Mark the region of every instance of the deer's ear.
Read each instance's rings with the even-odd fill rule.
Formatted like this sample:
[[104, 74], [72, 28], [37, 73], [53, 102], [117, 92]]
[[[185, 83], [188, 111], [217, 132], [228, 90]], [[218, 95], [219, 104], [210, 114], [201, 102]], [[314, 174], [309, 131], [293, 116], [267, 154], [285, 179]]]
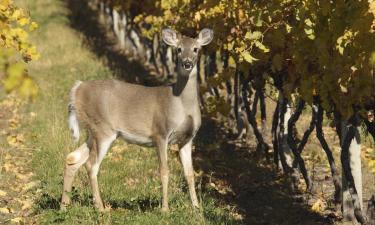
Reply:
[[205, 28], [201, 30], [198, 36], [197, 41], [200, 46], [208, 45], [213, 39], [213, 30], [206, 28]]
[[168, 45], [176, 47], [178, 43], [179, 39], [178, 38], [177, 32], [171, 29], [167, 28], [162, 30], [162, 38], [164, 42]]

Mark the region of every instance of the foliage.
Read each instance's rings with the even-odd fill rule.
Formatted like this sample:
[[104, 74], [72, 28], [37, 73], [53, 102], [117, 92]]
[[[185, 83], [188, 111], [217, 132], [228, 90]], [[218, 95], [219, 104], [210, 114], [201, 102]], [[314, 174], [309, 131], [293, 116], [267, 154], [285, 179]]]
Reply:
[[40, 57], [35, 46], [30, 43], [29, 38], [29, 32], [35, 30], [38, 26], [36, 23], [31, 21], [25, 10], [15, 6], [13, 0], [1, 0], [0, 3], [0, 73], [0, 79], [6, 91], [9, 92], [16, 90], [23, 96], [30, 97], [34, 97], [37, 93], [38, 89], [32, 78], [29, 75], [26, 69], [28, 61], [36, 60]]
[[[287, 98], [291, 99], [292, 94], [298, 95], [311, 104], [314, 96], [319, 95], [323, 106], [328, 111], [337, 110], [345, 117], [352, 115], [353, 105], [362, 106], [374, 101], [374, 94], [371, 90], [375, 85], [373, 70], [375, 63], [375, 48], [373, 44], [375, 40], [373, 26], [375, 7], [374, 1], [350, 1], [300, 0], [296, 1], [284, 0], [271, 1], [211, 0], [200, 1], [196, 0], [182, 0], [178, 1], [164, 0], [142, 2], [141, 8], [138, 1], [106, 1], [110, 4], [132, 15], [133, 22], [140, 27], [145, 37], [151, 38], [155, 35], [164, 27], [171, 27], [189, 35], [196, 35], [196, 31], [208, 26], [214, 30], [215, 36], [215, 43], [210, 45], [210, 51], [217, 49], [219, 55], [227, 51], [230, 55], [229, 64], [233, 67], [237, 67], [246, 72], [251, 68], [255, 69], [257, 76], [262, 76], [265, 70], [282, 79], [282, 88]], [[226, 79], [233, 79], [233, 74]]]

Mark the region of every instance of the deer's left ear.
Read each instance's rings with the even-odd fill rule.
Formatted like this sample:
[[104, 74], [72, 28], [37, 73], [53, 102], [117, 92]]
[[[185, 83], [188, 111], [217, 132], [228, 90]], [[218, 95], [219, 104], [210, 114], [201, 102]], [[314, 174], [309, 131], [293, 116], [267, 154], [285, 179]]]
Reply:
[[197, 41], [200, 46], [208, 45], [213, 39], [213, 30], [211, 29], [205, 28], [201, 30], [198, 36]]
[[171, 29], [167, 28], [162, 30], [162, 38], [165, 43], [171, 46], [176, 47], [179, 41], [179, 38], [177, 32]]

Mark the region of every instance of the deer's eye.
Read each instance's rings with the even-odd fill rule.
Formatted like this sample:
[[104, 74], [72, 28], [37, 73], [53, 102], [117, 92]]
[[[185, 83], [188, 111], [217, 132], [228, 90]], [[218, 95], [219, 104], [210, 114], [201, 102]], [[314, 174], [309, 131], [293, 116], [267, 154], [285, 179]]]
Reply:
[[193, 50], [195, 54], [196, 53], [198, 52], [198, 48], [195, 47]]
[[180, 53], [182, 52], [182, 49], [179, 47], [178, 46], [177, 52]]

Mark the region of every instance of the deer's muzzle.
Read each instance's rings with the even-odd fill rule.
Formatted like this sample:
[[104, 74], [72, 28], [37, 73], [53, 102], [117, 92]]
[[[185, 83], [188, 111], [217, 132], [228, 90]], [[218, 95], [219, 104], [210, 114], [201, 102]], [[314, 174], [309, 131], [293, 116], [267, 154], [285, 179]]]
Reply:
[[187, 70], [191, 70], [193, 67], [193, 62], [189, 60], [187, 60], [182, 63], [184, 69]]

